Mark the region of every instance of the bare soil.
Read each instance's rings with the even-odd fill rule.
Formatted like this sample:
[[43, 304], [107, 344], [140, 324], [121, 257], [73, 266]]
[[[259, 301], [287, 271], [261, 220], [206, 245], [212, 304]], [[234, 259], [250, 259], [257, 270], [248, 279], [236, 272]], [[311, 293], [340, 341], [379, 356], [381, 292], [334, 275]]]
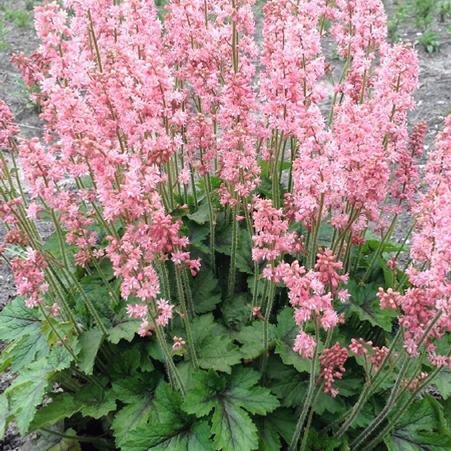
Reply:
[[[416, 42], [419, 36], [413, 18], [409, 18], [401, 27], [400, 35], [403, 41], [412, 43], [417, 48], [420, 61], [420, 85], [416, 94], [417, 104], [417, 109], [410, 117], [411, 124], [421, 121], [426, 121], [429, 126], [426, 142], [426, 151], [433, 143], [436, 135], [443, 125], [445, 116], [451, 112], [451, 36], [447, 29], [451, 24], [434, 23], [434, 29], [441, 45], [438, 52], [429, 54]], [[27, 3], [23, 0], [0, 0], [0, 98], [6, 101], [15, 115], [21, 129], [22, 136], [27, 137], [35, 136], [41, 134], [41, 123], [36, 111], [29, 101], [18, 71], [10, 61], [10, 55], [19, 52], [30, 54], [38, 45], [32, 26], [32, 21], [24, 27], [19, 27], [18, 24], [5, 19], [5, 10], [25, 9]], [[15, 294], [14, 283], [10, 272], [6, 265], [0, 263], [0, 310]], [[20, 438], [13, 424], [9, 429], [4, 439], [0, 441], [0, 451], [5, 451], [33, 449], [24, 439]], [[11, 373], [1, 373], [0, 378], [0, 394], [8, 386], [12, 378]], [[408, 228], [409, 218], [405, 217], [400, 219], [399, 234]], [[42, 235], [48, 235], [50, 229], [44, 223], [41, 227]], [[0, 224], [0, 242], [5, 231]], [[393, 11], [390, 0], [388, 3], [388, 12]], [[2, 44], [6, 41], [9, 47], [5, 48]]]

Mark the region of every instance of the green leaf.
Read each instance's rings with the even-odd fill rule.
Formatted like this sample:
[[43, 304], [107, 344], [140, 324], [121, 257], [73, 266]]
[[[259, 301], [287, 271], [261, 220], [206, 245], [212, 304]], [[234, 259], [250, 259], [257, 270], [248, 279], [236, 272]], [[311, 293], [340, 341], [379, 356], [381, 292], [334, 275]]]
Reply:
[[[82, 451], [81, 445], [77, 438], [76, 433], [73, 429], [69, 429], [63, 432], [67, 436], [62, 438], [61, 438], [58, 443], [49, 448], [48, 447], [48, 451]], [[73, 438], [70, 437], [73, 436]]]
[[242, 328], [248, 321], [251, 314], [251, 303], [247, 293], [241, 293], [234, 296], [225, 300], [221, 306], [221, 311], [224, 322], [229, 329], [234, 329], [238, 330]]
[[199, 371], [193, 374], [193, 385], [190, 386], [185, 398], [183, 405], [183, 409], [188, 413], [196, 416], [200, 418], [209, 414], [216, 404], [216, 396], [224, 390], [226, 386], [226, 379], [221, 375], [219, 375], [212, 371]]
[[342, 398], [338, 397], [333, 397], [321, 391], [318, 396], [313, 407], [314, 412], [322, 416], [326, 411], [333, 414], [339, 414], [346, 411], [346, 405]]
[[120, 322], [111, 328], [108, 333], [108, 341], [114, 344], [118, 344], [120, 340], [124, 339], [129, 342], [131, 342], [139, 328], [139, 321], [133, 320], [125, 320]]
[[5, 341], [12, 341], [27, 335], [32, 336], [38, 336], [40, 327], [41, 318], [38, 310], [30, 309], [25, 306], [23, 298], [17, 296], [12, 302], [6, 305], [0, 313], [0, 340]]
[[180, 394], [174, 390], [166, 383], [161, 383], [157, 388], [153, 405], [152, 413], [149, 418], [149, 421], [128, 434], [127, 438], [122, 444], [121, 449], [127, 451], [149, 450], [160, 451], [166, 450], [177, 451], [213, 451], [208, 424], [206, 421], [198, 421], [194, 417], [186, 415], [181, 408], [182, 398]]
[[291, 365], [295, 367], [298, 372], [310, 372], [310, 368], [311, 364], [310, 360], [303, 358], [292, 350], [295, 338], [298, 332], [298, 328], [294, 321], [292, 309], [287, 307], [278, 314], [275, 336], [276, 334], [276, 344], [275, 351], [286, 365]]
[[[58, 231], [55, 231], [46, 239], [43, 247], [45, 251], [53, 255], [57, 260], [62, 261], [64, 260], [62, 254], [60, 240]], [[74, 254], [76, 251], [76, 246], [71, 246], [67, 245], [65, 238], [63, 236], [64, 245], [65, 259], [68, 262], [70, 271], [74, 273], [76, 271], [76, 267], [74, 259]]]
[[70, 394], [66, 393], [61, 393], [51, 397], [52, 401], [37, 411], [35, 416], [31, 425], [31, 430], [35, 430], [48, 425], [51, 425], [66, 418], [69, 418], [80, 410], [82, 404]]
[[[100, 316], [107, 327], [110, 327], [117, 319], [117, 313], [124, 314], [124, 306], [115, 304], [109, 291], [99, 274], [95, 273], [82, 277], [79, 283], [83, 290], [85, 296], [89, 298], [94, 305]], [[92, 319], [92, 317], [88, 311], [84, 297], [81, 295], [79, 290], [73, 287], [76, 306], [76, 311], [88, 324]]]
[[193, 280], [193, 284], [192, 293], [195, 311], [200, 314], [212, 311], [217, 304], [221, 302], [221, 295], [218, 282], [211, 271], [207, 270], [202, 270]]
[[[253, 274], [254, 270], [252, 261], [252, 244], [249, 233], [246, 229], [240, 229], [236, 259], [236, 266], [238, 270], [244, 273]], [[232, 235], [231, 230], [231, 225], [228, 225], [218, 232], [216, 239], [216, 248], [217, 252], [230, 256], [231, 250], [231, 239]]]
[[189, 388], [183, 404], [184, 410], [188, 413], [201, 417], [206, 416], [213, 410], [212, 425], [212, 431], [217, 449], [223, 449], [227, 451], [239, 450], [244, 451], [256, 449], [258, 445], [257, 430], [248, 413], [263, 415], [276, 409], [280, 402], [271, 394], [269, 389], [257, 385], [260, 375], [257, 371], [242, 367], [235, 367], [231, 376], [219, 375], [212, 371], [196, 373], [193, 377], [193, 386]]
[[261, 421], [257, 421], [259, 432], [259, 442], [258, 451], [279, 451], [282, 445], [281, 440], [279, 434], [269, 420], [270, 416], [264, 417]]
[[211, 429], [214, 435], [214, 442], [217, 449], [221, 449], [225, 451], [244, 451], [253, 450], [258, 448], [258, 440], [257, 429], [247, 413], [241, 408], [235, 406], [228, 402], [224, 401], [223, 403], [218, 405], [212, 417], [212, 425]]
[[427, 395], [423, 400], [413, 403], [401, 418], [391, 436], [386, 437], [384, 441], [389, 451], [394, 451], [447, 450], [451, 449], [451, 433], [447, 428], [442, 406], [436, 400]]
[[191, 246], [204, 253], [205, 254], [209, 254], [209, 249], [208, 245], [204, 241], [208, 236], [210, 231], [208, 226], [201, 226], [195, 223], [190, 221], [187, 225], [189, 229], [188, 236], [190, 236], [190, 242]]
[[310, 429], [307, 444], [307, 449], [311, 450], [324, 451], [334, 451], [339, 449], [341, 450], [346, 449], [339, 446], [343, 444], [343, 439], [332, 437], [327, 434], [323, 432], [318, 432], [312, 427]]
[[209, 209], [208, 204], [206, 200], [205, 200], [200, 203], [200, 204], [195, 212], [191, 214], [188, 214], [187, 217], [191, 220], [200, 225], [202, 225], [208, 222], [209, 220]]
[[308, 382], [308, 376], [299, 372], [295, 369], [293, 367], [284, 365], [279, 359], [273, 358], [268, 364], [268, 374], [272, 381], [271, 386], [270, 385], [272, 392], [276, 394], [278, 398], [282, 401], [282, 405], [286, 407], [296, 407], [302, 404], [307, 392]]
[[100, 329], [96, 328], [92, 328], [82, 333], [79, 338], [79, 342], [81, 347], [78, 357], [79, 359], [78, 364], [81, 370], [90, 376], [93, 372], [95, 360], [103, 339], [103, 333]]
[[47, 361], [48, 368], [53, 371], [60, 371], [69, 368], [74, 360], [73, 355], [62, 345], [54, 346], [51, 350], [48, 356]]
[[[264, 321], [254, 321], [251, 325], [243, 327], [239, 332], [234, 335], [235, 339], [242, 345], [240, 350], [244, 359], [254, 359], [263, 354], [265, 350], [263, 338], [264, 336]], [[269, 324], [269, 332], [268, 334], [270, 347], [274, 344], [275, 332], [275, 327], [273, 324]]]
[[0, 394], [0, 441], [4, 436], [9, 423], [9, 413], [8, 400], [5, 394], [1, 393], [3, 394]]
[[232, 366], [240, 362], [241, 358], [241, 354], [238, 348], [234, 345], [232, 340], [228, 335], [224, 327], [214, 322], [213, 315], [207, 314], [195, 318], [192, 323], [193, 337], [198, 353], [199, 366], [204, 369], [216, 369], [214, 370], [230, 373]]
[[283, 407], [279, 408], [270, 415], [266, 416], [265, 418], [272, 428], [278, 432], [280, 436], [284, 439], [286, 443], [290, 443], [292, 437], [294, 433], [297, 419], [292, 410]]
[[14, 417], [19, 430], [22, 435], [25, 435], [28, 431], [29, 426], [35, 414], [37, 406], [42, 402], [49, 382], [49, 372], [46, 361], [42, 359], [34, 363], [33, 368], [22, 371], [5, 393], [9, 400], [10, 412]]
[[132, 347], [123, 343], [123, 346], [118, 346], [115, 350], [116, 358], [111, 366], [114, 372], [123, 376], [134, 375], [137, 371], [146, 372], [151, 372], [154, 368], [152, 361], [149, 357], [149, 350], [148, 343], [143, 341], [139, 341], [132, 346]]
[[121, 443], [125, 443], [130, 433], [142, 425], [146, 423], [153, 408], [153, 394], [145, 391], [142, 394], [140, 399], [124, 407], [116, 414], [112, 423], [112, 427], [116, 441], [116, 443], [120, 448]]
[[115, 398], [126, 404], [131, 404], [139, 402], [142, 399], [143, 393], [148, 394], [152, 393], [156, 385], [159, 375], [139, 374], [139, 373], [126, 378], [120, 378], [112, 383], [112, 388]]
[[[367, 254], [377, 250], [381, 245], [381, 241], [374, 239], [366, 240], [362, 247], [362, 253]], [[382, 252], [398, 252], [408, 250], [407, 246], [403, 246], [393, 242], [388, 241], [382, 245]]]
[[0, 361], [0, 371], [2, 371], [9, 367], [11, 367], [12, 372], [17, 372], [31, 364], [35, 360], [44, 357], [48, 354], [49, 350], [46, 337], [40, 334], [34, 335], [25, 335], [12, 342], [7, 346], [3, 350]]
[[105, 390], [96, 385], [89, 385], [78, 392], [77, 399], [81, 404], [80, 410], [83, 415], [98, 419], [106, 415], [110, 412], [116, 409], [116, 398], [112, 390]]
[[444, 399], [448, 399], [451, 395], [451, 370], [445, 367], [446, 368], [442, 368], [438, 375], [434, 378], [432, 382], [435, 386], [440, 394]]
[[373, 283], [369, 283], [362, 286], [358, 285], [354, 280], [350, 280], [347, 287], [351, 296], [348, 306], [348, 313], [355, 313], [361, 321], [368, 321], [371, 325], [380, 327], [388, 332], [392, 332], [392, 323], [397, 314], [393, 311], [381, 310], [376, 294], [378, 290], [378, 284]]

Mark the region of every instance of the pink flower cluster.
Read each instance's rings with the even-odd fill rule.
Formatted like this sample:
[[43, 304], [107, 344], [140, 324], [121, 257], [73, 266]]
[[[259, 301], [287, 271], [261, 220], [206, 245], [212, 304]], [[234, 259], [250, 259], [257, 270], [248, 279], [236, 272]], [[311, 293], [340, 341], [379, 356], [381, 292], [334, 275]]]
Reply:
[[[426, 192], [419, 194], [419, 172], [415, 158], [421, 155], [426, 129], [425, 123], [416, 124], [409, 138], [407, 116], [415, 105], [413, 94], [418, 82], [418, 61], [413, 49], [403, 44], [389, 45], [382, 0], [269, 0], [264, 7], [263, 42], [260, 56], [254, 37], [256, 32], [252, 10], [255, 0], [169, 0], [161, 22], [153, 2], [141, 0], [65, 0], [65, 7], [50, 1], [36, 8], [36, 30], [42, 44], [30, 58], [20, 55], [14, 57], [29, 87], [38, 84], [44, 139], [18, 140], [13, 115], [0, 100], [0, 146], [18, 150], [31, 202], [19, 200], [15, 194], [0, 202], [0, 217], [9, 228], [2, 251], [9, 243], [27, 247], [31, 242], [20, 227], [20, 218], [37, 219], [39, 214], [52, 214], [67, 243], [76, 248], [75, 263], [88, 269], [95, 259], [110, 258], [115, 276], [121, 279], [121, 297], [130, 301], [128, 316], [141, 320], [140, 336], [150, 335], [155, 324], [165, 327], [173, 316], [173, 304], [160, 298], [160, 265], [167, 264], [196, 276], [202, 262], [191, 257], [188, 238], [183, 236], [178, 212], [194, 202], [199, 179], [204, 182], [202, 194], [235, 211], [235, 220], [252, 217], [253, 261], [266, 263], [262, 276], [274, 284], [284, 283], [299, 331], [293, 350], [312, 359], [317, 343], [306, 331], [307, 322], [314, 321], [327, 332], [341, 322], [333, 303], [348, 300], [346, 270], [353, 245], [363, 243], [368, 227], [383, 231], [389, 219], [405, 208], [411, 210], [417, 219], [412, 241], [412, 266], [407, 270], [411, 287], [404, 292], [379, 290], [380, 306], [398, 311], [408, 353], [415, 354], [429, 324], [441, 313], [424, 342], [433, 362], [443, 364], [447, 358], [435, 354], [434, 340], [451, 329], [450, 283], [451, 153], [451, 116], [426, 166]], [[31, 250], [26, 259], [12, 260], [18, 288], [31, 307], [41, 303], [46, 289], [44, 273], [47, 264], [39, 253]], [[333, 381], [342, 375], [347, 352], [337, 345], [323, 352], [321, 363], [326, 390], [334, 394]], [[327, 63], [321, 47], [327, 21], [344, 63], [341, 76]], [[368, 342], [352, 341], [350, 348], [357, 356], [369, 352], [374, 366], [379, 365], [387, 351]], [[273, 194], [285, 191], [284, 205], [279, 209], [280, 196], [270, 200], [255, 195], [263, 173], [271, 178]], [[335, 242], [317, 253], [320, 226], [326, 222], [333, 227]], [[327, 119], [321, 110], [326, 103], [332, 105]], [[108, 245], [104, 244], [98, 229], [105, 229]], [[177, 338], [173, 349], [180, 350], [185, 344]], [[292, 231], [301, 227], [308, 240]]]
[[345, 372], [344, 365], [348, 358], [348, 351], [337, 343], [330, 348], [327, 348], [323, 350], [320, 356], [320, 377], [324, 384], [324, 392], [329, 393], [334, 397], [338, 394], [338, 390], [332, 386], [337, 379], [342, 379]]
[[300, 327], [300, 331], [295, 340], [294, 350], [304, 357], [311, 358], [316, 345], [315, 340], [303, 331], [306, 322], [316, 319], [324, 330], [328, 330], [336, 326], [342, 320], [336, 312], [333, 305], [335, 296], [344, 302], [348, 297], [347, 289], [339, 289], [339, 283], [347, 283], [347, 275], [339, 274], [342, 269], [342, 264], [336, 260], [330, 249], [319, 251], [315, 269], [308, 271], [296, 261], [290, 264], [282, 262], [273, 268], [269, 266], [264, 269], [263, 276], [276, 283], [283, 281], [288, 290], [288, 295], [290, 303], [294, 309], [294, 317], [296, 324]]
[[48, 290], [48, 285], [45, 281], [45, 274], [44, 270], [47, 268], [47, 264], [43, 257], [36, 251], [32, 249], [29, 249], [25, 258], [17, 257], [11, 261], [11, 266], [14, 276], [17, 288], [17, 292], [20, 296], [24, 296], [26, 306], [30, 308], [36, 307], [44, 302], [43, 296]]
[[[411, 355], [418, 355], [420, 351], [418, 347], [421, 341], [431, 354], [431, 361], [442, 364], [450, 359], [441, 360], [435, 353], [434, 339], [438, 339], [451, 329], [451, 285], [449, 278], [451, 267], [451, 239], [449, 231], [451, 227], [451, 190], [449, 182], [451, 175], [451, 117], [448, 117], [445, 129], [438, 136], [435, 148], [430, 154], [426, 170], [425, 180], [427, 184], [427, 191], [420, 195], [420, 201], [414, 210], [416, 221], [416, 225], [412, 239], [411, 255], [414, 262], [407, 271], [412, 287], [401, 293], [391, 290], [379, 290], [379, 297], [382, 308], [397, 309], [400, 314], [400, 323], [404, 330], [405, 348]], [[414, 134], [412, 147], [417, 146], [416, 142], [422, 142], [423, 130], [417, 129]]]
[[9, 140], [13, 138], [18, 132], [18, 128], [15, 124], [15, 119], [13, 115], [8, 107], [5, 102], [0, 99], [0, 149], [9, 147]]
[[295, 254], [301, 252], [302, 248], [301, 242], [297, 237], [296, 233], [288, 231], [289, 224], [287, 220], [284, 220], [282, 210], [273, 208], [271, 199], [266, 199], [254, 198], [254, 204], [253, 221], [255, 233], [252, 238], [254, 245], [252, 252], [252, 259], [257, 262], [264, 260], [268, 262], [274, 261], [285, 254]]
[[357, 340], [352, 337], [349, 347], [350, 351], [357, 356], [364, 356], [368, 358], [374, 369], [379, 368], [384, 360], [388, 354], [389, 350], [386, 346], [378, 347], [372, 345], [374, 344], [370, 341], [366, 341], [361, 338]]

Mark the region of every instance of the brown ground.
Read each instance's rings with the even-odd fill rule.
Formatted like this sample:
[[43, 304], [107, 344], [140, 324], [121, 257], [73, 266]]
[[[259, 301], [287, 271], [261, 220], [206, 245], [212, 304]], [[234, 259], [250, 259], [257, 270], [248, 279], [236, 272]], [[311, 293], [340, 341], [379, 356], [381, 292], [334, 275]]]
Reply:
[[[21, 28], [5, 19], [5, 10], [12, 9], [24, 9], [27, 2], [23, 0], [0, 0], [0, 98], [6, 101], [13, 111], [21, 128], [22, 135], [30, 137], [40, 133], [40, 122], [36, 112], [28, 100], [19, 73], [9, 60], [9, 55], [21, 51], [29, 55], [37, 46], [38, 42], [34, 35], [31, 24]], [[424, 120], [428, 123], [429, 129], [426, 141], [426, 150], [431, 146], [438, 131], [443, 125], [445, 116], [451, 112], [451, 35], [447, 30], [451, 23], [445, 24], [435, 23], [434, 28], [441, 44], [439, 52], [428, 55], [421, 46], [417, 45], [420, 61], [420, 85], [416, 95], [418, 105], [416, 110], [411, 116], [411, 123]], [[6, 266], [0, 264], [0, 308], [14, 296], [14, 285], [10, 272]], [[34, 449], [30, 444], [24, 445], [24, 441], [16, 434], [15, 428], [11, 426], [4, 440], [0, 440], [0, 451]], [[403, 41], [411, 42], [414, 46], [418, 36], [418, 31], [415, 27], [413, 18], [409, 18], [400, 28], [400, 34]], [[0, 374], [0, 393], [7, 387], [12, 377], [8, 374]], [[401, 220], [400, 229], [406, 230], [409, 217]], [[386, 2], [390, 13], [393, 9], [390, 0]], [[3, 49], [4, 40], [8, 43], [8, 47]], [[43, 225], [43, 234], [49, 231]], [[3, 230], [0, 224], [0, 241]]]

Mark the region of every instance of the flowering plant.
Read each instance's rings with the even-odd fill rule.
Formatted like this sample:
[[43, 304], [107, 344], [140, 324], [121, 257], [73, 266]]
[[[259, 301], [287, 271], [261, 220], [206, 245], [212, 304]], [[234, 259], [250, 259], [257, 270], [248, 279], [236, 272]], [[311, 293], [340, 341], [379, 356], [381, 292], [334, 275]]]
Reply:
[[[41, 44], [33, 56], [15, 55], [15, 60], [40, 107], [44, 130], [42, 138], [22, 139], [6, 104], [0, 103], [0, 218], [7, 230], [0, 251], [15, 276], [18, 297], [1, 312], [0, 339], [6, 342], [0, 365], [19, 374], [0, 398], [0, 430], [14, 420], [22, 434], [39, 429], [41, 446], [75, 446], [88, 442], [96, 449], [151, 450], [278, 450], [375, 449], [447, 449], [451, 438], [443, 410], [449, 390], [451, 307], [450, 301], [451, 119], [447, 119], [421, 177], [416, 158], [422, 154], [426, 126], [420, 122], [408, 133], [407, 116], [414, 104], [418, 65], [414, 49], [386, 41], [386, 20], [381, 0], [269, 0], [264, 7], [262, 42], [258, 47], [251, 0], [170, 0], [160, 17], [153, 2], [142, 0], [66, 0], [63, 7], [52, 1], [35, 9], [35, 25]], [[398, 218], [408, 213], [412, 224], [401, 241], [392, 242]], [[38, 224], [51, 223], [55, 232], [45, 241]], [[334, 42], [337, 59], [326, 58], [323, 46]], [[433, 385], [439, 397], [426, 394]]]

